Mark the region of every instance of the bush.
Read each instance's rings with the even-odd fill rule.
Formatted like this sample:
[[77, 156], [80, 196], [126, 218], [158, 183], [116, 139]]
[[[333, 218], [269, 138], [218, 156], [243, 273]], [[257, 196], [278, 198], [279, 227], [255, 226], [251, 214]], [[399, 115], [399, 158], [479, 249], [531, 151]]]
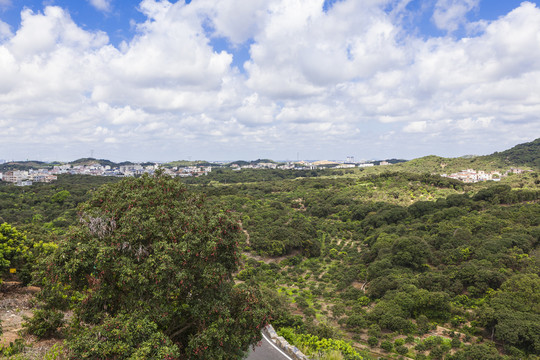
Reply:
[[157, 324], [147, 318], [131, 314], [121, 314], [115, 317], [107, 317], [101, 324], [89, 329], [76, 329], [70, 334], [69, 341], [70, 354], [72, 358], [108, 359], [171, 359], [180, 357], [179, 349], [167, 336], [158, 330]]
[[23, 352], [26, 346], [25, 340], [21, 338], [17, 338], [14, 342], [10, 342], [8, 346], [4, 346], [0, 345], [0, 355], [4, 356], [12, 360], [12, 356], [20, 353]]
[[392, 351], [393, 347], [393, 345], [390, 341], [386, 340], [385, 340], [381, 342], [380, 347], [387, 352], [388, 352]]
[[434, 347], [430, 352], [430, 357], [433, 359], [442, 359], [444, 355], [444, 351], [439, 347]]
[[407, 347], [403, 345], [399, 345], [398, 347], [397, 345], [395, 349], [398, 354], [403, 355], [407, 354], [408, 353], [408, 349]]
[[369, 346], [374, 347], [378, 345], [379, 341], [379, 339], [378, 338], [374, 336], [370, 336], [368, 339], [368, 342]]
[[302, 350], [307, 356], [320, 358], [321, 354], [323, 359], [334, 359], [363, 360], [359, 353], [355, 351], [353, 347], [348, 343], [342, 340], [338, 340], [329, 338], [324, 338], [309, 334], [297, 334], [292, 328], [282, 328], [278, 330], [278, 334], [286, 339], [289, 343], [293, 344]]
[[376, 324], [372, 324], [369, 328], [368, 331], [368, 335], [372, 337], [379, 337], [381, 334], [381, 330], [380, 326]]
[[37, 336], [40, 339], [48, 338], [52, 336], [56, 333], [58, 329], [64, 325], [64, 314], [60, 312], [54, 310], [46, 309], [39, 309], [34, 311], [33, 317], [29, 318], [25, 318], [25, 323], [23, 323], [23, 327], [28, 334]]
[[365, 328], [366, 324], [366, 321], [363, 315], [359, 314], [354, 314], [352, 315], [346, 319], [346, 324], [348, 328], [353, 329], [358, 329]]

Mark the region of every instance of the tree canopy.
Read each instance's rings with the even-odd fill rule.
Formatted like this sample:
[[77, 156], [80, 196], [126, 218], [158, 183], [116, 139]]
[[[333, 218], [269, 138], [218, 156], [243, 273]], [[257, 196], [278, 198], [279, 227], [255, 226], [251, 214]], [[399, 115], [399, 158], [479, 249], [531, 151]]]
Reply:
[[[73, 358], [130, 358], [235, 359], [260, 338], [260, 330], [268, 321], [268, 315], [255, 289], [235, 285], [231, 274], [237, 270], [239, 257], [237, 246], [243, 235], [238, 221], [232, 213], [207, 205], [203, 197], [191, 194], [179, 181], [159, 173], [155, 176], [131, 178], [101, 188], [93, 193], [91, 200], [79, 207], [80, 224], [72, 229], [60, 243], [56, 252], [47, 259], [44, 272], [44, 295], [62, 286], [74, 303], [75, 315], [68, 341]], [[49, 296], [47, 307], [62, 307], [62, 301], [50, 301], [59, 297]]]

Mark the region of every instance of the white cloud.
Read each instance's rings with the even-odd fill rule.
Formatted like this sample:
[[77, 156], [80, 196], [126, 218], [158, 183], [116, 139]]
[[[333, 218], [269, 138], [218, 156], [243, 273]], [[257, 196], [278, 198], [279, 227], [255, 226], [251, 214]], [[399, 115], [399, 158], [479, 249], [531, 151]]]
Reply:
[[456, 31], [460, 26], [466, 23], [466, 15], [474, 8], [478, 7], [480, 0], [437, 0], [432, 18], [436, 26], [440, 29], [450, 32]]
[[98, 10], [104, 12], [110, 12], [112, 7], [111, 6], [111, 0], [88, 0], [92, 6], [96, 8]]
[[7, 23], [3, 22], [0, 19], [0, 42], [12, 36], [11, 30], [9, 25]]
[[403, 129], [404, 132], [413, 133], [421, 133], [426, 131], [427, 129], [427, 122], [425, 121], [413, 121], [406, 125]]

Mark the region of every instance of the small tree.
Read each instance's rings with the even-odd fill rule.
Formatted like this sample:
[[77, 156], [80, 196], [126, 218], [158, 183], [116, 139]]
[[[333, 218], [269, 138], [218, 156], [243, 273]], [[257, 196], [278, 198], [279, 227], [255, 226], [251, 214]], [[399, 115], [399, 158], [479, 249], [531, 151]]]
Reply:
[[24, 265], [29, 254], [29, 243], [25, 235], [7, 223], [0, 224], [0, 283], [2, 282], [1, 275], [9, 268], [13, 268], [20, 269]]
[[[47, 263], [45, 285], [50, 288], [59, 288], [59, 283], [69, 286], [71, 298], [75, 300], [75, 317], [68, 343], [75, 358], [112, 358], [121, 359], [142, 354], [148, 359], [158, 358], [207, 359], [229, 359], [234, 358], [260, 339], [260, 330], [268, 322], [268, 316], [256, 290], [234, 286], [232, 274], [237, 270], [239, 257], [237, 246], [243, 235], [238, 222], [233, 214], [207, 205], [202, 197], [190, 194], [181, 182], [157, 172], [156, 176], [146, 175], [103, 187], [95, 192], [90, 201], [79, 207], [80, 225], [71, 230]], [[124, 323], [126, 328], [112, 329], [112, 325]], [[152, 330], [153, 336], [141, 327]], [[81, 322], [91, 325], [80, 326]], [[135, 333], [128, 328], [138, 329]]]

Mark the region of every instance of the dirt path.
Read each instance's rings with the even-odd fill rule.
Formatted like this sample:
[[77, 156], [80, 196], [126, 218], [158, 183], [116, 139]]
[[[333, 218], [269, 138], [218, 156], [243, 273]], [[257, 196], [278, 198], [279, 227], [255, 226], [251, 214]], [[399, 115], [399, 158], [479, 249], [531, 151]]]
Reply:
[[0, 344], [5, 345], [9, 345], [9, 343], [20, 337], [18, 333], [22, 328], [23, 316], [31, 316], [32, 314], [30, 302], [36, 292], [40, 289], [36, 287], [22, 287], [20, 283], [16, 282], [5, 282], [0, 285], [0, 318], [2, 321], [3, 333], [0, 340]]

